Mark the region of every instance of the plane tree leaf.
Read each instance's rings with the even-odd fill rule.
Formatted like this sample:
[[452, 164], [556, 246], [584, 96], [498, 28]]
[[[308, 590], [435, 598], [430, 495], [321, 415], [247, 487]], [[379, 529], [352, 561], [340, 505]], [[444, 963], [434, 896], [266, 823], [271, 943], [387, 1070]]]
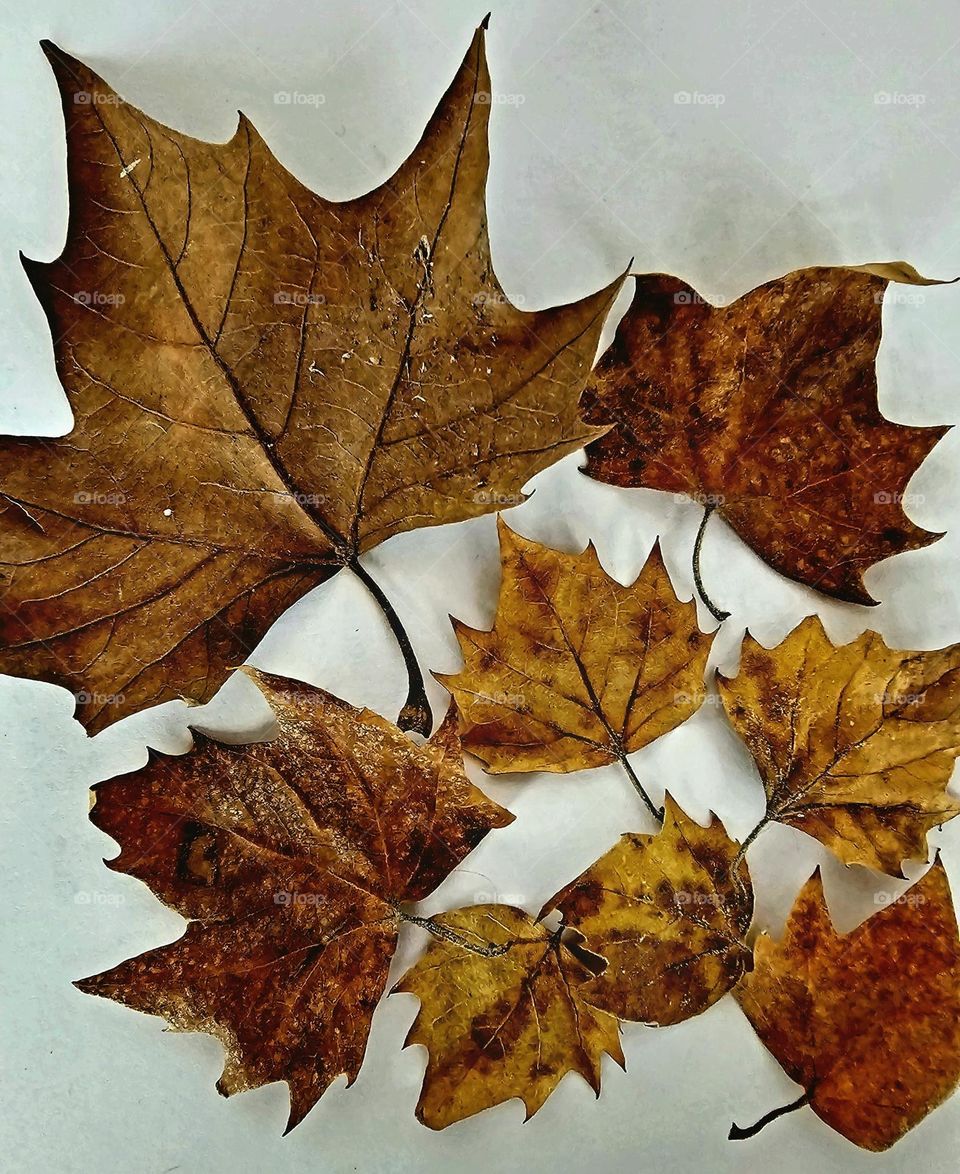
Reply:
[[582, 934], [589, 949], [604, 959], [607, 967], [583, 988], [586, 1002], [625, 1019], [660, 1025], [676, 1024], [709, 1008], [735, 985], [749, 964], [751, 951], [745, 940], [752, 919], [753, 899], [747, 864], [718, 820], [705, 829], [685, 814], [667, 794], [663, 827], [658, 834], [625, 834], [615, 846], [546, 904], [541, 916], [558, 909], [565, 925]]
[[177, 1030], [209, 1032], [223, 1043], [227, 1059], [217, 1087], [224, 1096], [283, 1079], [290, 1088], [289, 1129], [297, 1124], [341, 1073], [352, 1083], [361, 1065], [373, 1011], [384, 989], [406, 903], [418, 901], [431, 892], [490, 830], [511, 822], [512, 815], [486, 798], [464, 775], [454, 709], [428, 744], [418, 747], [394, 725], [368, 710], [360, 710], [314, 687], [248, 669], [274, 709], [279, 731], [273, 742], [224, 746], [197, 732], [195, 749], [181, 756], [152, 755], [145, 769], [97, 785], [92, 820], [121, 845], [110, 867], [141, 879], [165, 902], [189, 920], [183, 937], [78, 983], [80, 989], [165, 1018]]
[[[944, 867], [937, 861], [917, 884], [848, 934], [838, 934], [831, 923], [818, 872], [809, 880], [796, 901], [779, 943], [762, 934], [755, 944], [753, 968], [736, 989], [735, 996], [761, 1040], [785, 1070], [806, 1092], [792, 1108], [808, 1103], [822, 1120], [860, 1147], [874, 1151], [886, 1150], [954, 1092], [960, 1079], [960, 944], [956, 917]], [[730, 1136], [739, 1139], [756, 1131], [734, 1126]]]
[[464, 747], [494, 773], [529, 771], [569, 772], [621, 761], [651, 810], [656, 810], [634, 777], [626, 756], [681, 724], [698, 709], [705, 695], [704, 673], [712, 637], [698, 628], [695, 604], [678, 601], [656, 544], [635, 583], [625, 588], [604, 572], [592, 542], [583, 553], [571, 556], [517, 535], [499, 521], [502, 579], [494, 627], [483, 632], [453, 620], [465, 664], [461, 673], [435, 675], [455, 695], [461, 716]]
[[484, 205], [490, 89], [481, 28], [413, 154], [383, 186], [357, 199], [335, 204], [312, 193], [278, 162], [246, 117], [227, 144], [206, 144], [163, 126], [128, 104], [85, 65], [45, 43], [62, 96], [66, 127], [70, 214], [65, 249], [53, 263], [24, 262], [50, 323], [57, 367], [74, 415], [74, 429], [65, 437], [0, 439], [0, 670], [64, 684], [80, 694], [79, 716], [91, 733], [139, 708], [180, 696], [205, 702], [288, 604], [365, 550], [403, 531], [489, 513], [540, 470], [599, 434], [578, 417], [578, 398], [618, 283], [574, 304], [523, 314], [508, 302], [492, 270]]
[[946, 791], [960, 746], [960, 645], [926, 652], [891, 651], [878, 634], [869, 631], [839, 648], [830, 641], [817, 617], [808, 617], [777, 646], [767, 650], [748, 634], [743, 645], [738, 675], [717, 679], [725, 712], [755, 758], [766, 794], [765, 822], [782, 822], [815, 836], [844, 861], [900, 876], [902, 860], [927, 857], [927, 831], [960, 813], [960, 801]]
[[434, 937], [425, 953], [393, 990], [416, 995], [422, 1004], [404, 1045], [421, 1044], [428, 1049], [428, 1062], [416, 1115], [425, 1124], [436, 1130], [517, 1096], [523, 1101], [527, 1120], [537, 1111], [567, 1072], [579, 1072], [599, 1096], [602, 1055], [606, 1053], [623, 1067], [618, 1018], [592, 1006], [583, 996], [594, 972], [553, 933], [519, 909], [505, 905], [480, 905], [439, 915], [434, 923], [493, 952], [487, 955], [466, 950], [458, 943]]
[[876, 562], [903, 551], [923, 547], [941, 537], [914, 524], [902, 510], [903, 493], [910, 478], [946, 429], [941, 427], [909, 427], [886, 420], [878, 409], [875, 359], [881, 335], [882, 299], [890, 281], [932, 285], [907, 264], [896, 263], [858, 267], [801, 269], [762, 285], [726, 306], [713, 306], [680, 279], [660, 274], [639, 276], [633, 301], [584, 393], [585, 419], [614, 426], [588, 448], [587, 475], [614, 485], [650, 488], [690, 496], [720, 514], [763, 560], [781, 574], [842, 600], [872, 605], [862, 575]]

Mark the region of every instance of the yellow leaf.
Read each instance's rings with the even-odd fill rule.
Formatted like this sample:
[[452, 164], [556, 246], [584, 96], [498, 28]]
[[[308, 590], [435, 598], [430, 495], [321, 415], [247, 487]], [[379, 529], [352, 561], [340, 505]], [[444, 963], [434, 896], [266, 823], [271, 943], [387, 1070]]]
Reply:
[[446, 913], [431, 920], [485, 949], [502, 947], [502, 952], [487, 957], [440, 938], [432, 940], [425, 954], [395, 987], [395, 991], [415, 994], [422, 1004], [404, 1045], [423, 1044], [430, 1054], [416, 1116], [425, 1124], [436, 1130], [517, 1096], [525, 1103], [527, 1120], [539, 1109], [567, 1071], [579, 1072], [599, 1096], [601, 1059], [605, 1052], [619, 1064], [624, 1065], [617, 1018], [587, 1004], [582, 989], [593, 973], [548, 930], [519, 909], [503, 905], [482, 905]]
[[579, 556], [562, 553], [515, 534], [501, 519], [499, 527], [503, 576], [494, 628], [485, 633], [453, 620], [466, 666], [459, 674], [435, 674], [453, 693], [460, 707], [464, 747], [494, 773], [529, 771], [569, 772], [619, 761], [630, 771], [625, 757], [681, 724], [699, 708], [705, 694], [703, 678], [712, 636], [699, 631], [694, 603], [679, 603], [656, 545], [635, 583], [625, 588], [604, 572], [592, 543]]
[[960, 801], [946, 793], [955, 759], [960, 752], [960, 644], [925, 653], [890, 650], [877, 633], [866, 632], [846, 646], [833, 646], [817, 617], [808, 617], [777, 646], [768, 650], [748, 635], [744, 642], [738, 675], [717, 680], [726, 713], [756, 759], [767, 797], [766, 820], [789, 824], [819, 839], [843, 860], [900, 876], [903, 859], [927, 857], [926, 832], [960, 813]]
[[704, 829], [685, 814], [667, 794], [663, 828], [657, 835], [624, 835], [614, 847], [547, 903], [543, 911], [560, 910], [566, 924], [583, 934], [589, 949], [605, 959], [608, 967], [584, 988], [583, 999], [621, 1018], [662, 1025], [680, 1022], [707, 1009], [735, 985], [749, 961], [750, 951], [744, 940], [752, 917], [753, 899], [747, 867], [719, 820]]

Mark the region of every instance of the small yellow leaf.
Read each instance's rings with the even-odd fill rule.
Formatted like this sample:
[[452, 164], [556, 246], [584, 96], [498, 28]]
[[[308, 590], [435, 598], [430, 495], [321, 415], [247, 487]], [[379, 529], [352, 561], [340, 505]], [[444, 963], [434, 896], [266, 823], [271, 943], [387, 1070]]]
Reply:
[[579, 1072], [599, 1096], [601, 1061], [604, 1051], [623, 1067], [618, 1019], [589, 1005], [583, 998], [584, 984], [593, 977], [592, 971], [561, 943], [558, 937], [519, 909], [503, 905], [480, 905], [443, 914], [432, 921], [484, 949], [503, 947], [502, 952], [486, 957], [450, 940], [434, 939], [423, 957], [394, 988], [417, 996], [422, 1004], [405, 1043], [425, 1045], [430, 1054], [416, 1116], [425, 1124], [436, 1130], [517, 1096], [524, 1102], [527, 1119], [539, 1109], [567, 1071]]
[[584, 988], [583, 999], [621, 1018], [662, 1025], [680, 1022], [707, 1009], [735, 985], [748, 963], [751, 951], [744, 941], [752, 917], [753, 899], [746, 862], [737, 858], [738, 844], [729, 838], [718, 820], [705, 829], [688, 817], [667, 794], [663, 829], [656, 835], [624, 835], [614, 847], [547, 903], [545, 911], [560, 910], [566, 924], [583, 934], [589, 949], [607, 960], [607, 968]]

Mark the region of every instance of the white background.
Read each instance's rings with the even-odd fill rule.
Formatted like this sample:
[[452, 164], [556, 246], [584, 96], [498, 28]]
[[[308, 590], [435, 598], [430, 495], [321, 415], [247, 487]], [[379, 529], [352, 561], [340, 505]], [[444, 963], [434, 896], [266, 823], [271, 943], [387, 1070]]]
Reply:
[[[72, 697], [51, 685], [0, 678], [2, 770], [4, 1168], [17, 1172], [380, 1171], [403, 1170], [699, 1171], [956, 1171], [960, 1132], [959, 1095], [883, 1157], [860, 1152], [804, 1109], [743, 1144], [725, 1141], [731, 1119], [746, 1124], [799, 1092], [764, 1050], [730, 998], [697, 1019], [667, 1030], [625, 1027], [626, 1076], [606, 1061], [601, 1100], [570, 1075], [528, 1125], [516, 1100], [435, 1135], [412, 1116], [425, 1060], [422, 1049], [400, 1050], [416, 1001], [396, 995], [377, 1010], [365, 1066], [351, 1091], [338, 1082], [292, 1136], [281, 1138], [288, 1096], [280, 1083], [226, 1102], [214, 1092], [222, 1051], [210, 1037], [163, 1033], [160, 1021], [75, 992], [70, 982], [179, 935], [183, 923], [139, 883], [102, 867], [115, 846], [86, 821], [89, 784], [143, 764], [146, 744], [176, 752], [187, 748], [186, 710], [177, 703], [135, 716], [90, 741], [72, 717]], [[634, 254], [637, 268], [680, 274], [710, 298], [729, 298], [797, 266], [907, 259], [932, 277], [959, 275], [960, 11], [955, 0], [874, 0], [652, 1], [494, 0], [488, 47], [495, 90], [515, 97], [494, 107], [489, 202], [494, 261], [505, 289], [527, 309], [580, 296], [608, 282]], [[43, 317], [17, 264], [17, 251], [51, 260], [62, 246], [67, 207], [60, 103], [36, 41], [46, 35], [93, 66], [129, 99], [163, 122], [202, 138], [226, 140], [242, 107], [289, 169], [326, 197], [349, 198], [380, 183], [410, 151], [488, 5], [484, 0], [352, 0], [1, 1], [0, 206], [0, 431], [61, 433], [70, 427]], [[717, 520], [704, 548], [704, 578], [732, 615], [715, 644], [714, 662], [731, 671], [744, 626], [770, 644], [815, 610], [837, 640], [873, 626], [895, 646], [930, 649], [960, 639], [960, 432], [944, 439], [911, 484], [913, 518], [947, 538], [871, 571], [867, 587], [884, 603], [873, 610], [830, 602], [770, 572]], [[628, 830], [651, 830], [648, 816], [616, 767], [576, 774], [479, 781], [519, 818], [487, 840], [423, 907], [428, 912], [478, 900], [506, 900], [533, 910]], [[610, 573], [631, 581], [658, 532], [678, 591], [688, 597], [697, 506], [652, 492], [619, 490], [586, 481], [573, 458], [538, 478], [534, 498], [507, 517], [524, 534], [576, 551], [592, 536]], [[498, 578], [494, 521], [490, 518], [392, 539], [367, 561], [398, 606], [425, 669], [453, 670], [458, 663], [447, 612], [480, 626], [491, 620]], [[395, 716], [406, 681], [380, 613], [345, 573], [305, 598], [277, 623], [252, 659]], [[881, 408], [896, 421], [930, 424], [959, 421], [960, 292], [948, 286], [886, 309], [880, 364]], [[712, 808], [742, 837], [763, 809], [756, 768], [711, 704], [632, 761], [656, 798], [665, 786], [699, 820]], [[819, 860], [836, 920], [847, 930], [903, 886], [862, 870], [846, 870], [802, 834], [771, 826], [749, 854], [759, 894], [758, 924], [776, 933], [801, 883]], [[264, 717], [245, 683], [228, 685], [203, 719], [211, 730], [249, 732]], [[960, 893], [960, 821], [936, 836]], [[277, 91], [324, 94], [317, 106], [278, 105]], [[423, 945], [415, 933], [404, 939], [396, 975]], [[677, 103], [678, 91], [724, 98]]]

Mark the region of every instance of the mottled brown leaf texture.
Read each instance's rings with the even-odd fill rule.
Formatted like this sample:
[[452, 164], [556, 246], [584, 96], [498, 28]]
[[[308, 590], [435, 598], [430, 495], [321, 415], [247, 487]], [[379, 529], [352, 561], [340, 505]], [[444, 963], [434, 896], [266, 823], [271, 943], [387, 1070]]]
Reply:
[[514, 818], [475, 789], [464, 774], [454, 709], [428, 744], [419, 748], [393, 725], [369, 710], [359, 710], [314, 687], [248, 670], [273, 707], [280, 731], [273, 742], [224, 746], [198, 733], [193, 751], [178, 757], [153, 755], [145, 769], [98, 785], [92, 819], [122, 847], [110, 867], [139, 878], [190, 922], [181, 938], [77, 984], [81, 989], [163, 1017], [177, 1030], [209, 1032], [223, 1043], [227, 1057], [218, 1088], [225, 1096], [283, 1079], [290, 1088], [289, 1130], [299, 1122], [338, 1075], [355, 1080], [362, 1062], [372, 1014], [385, 985], [405, 904], [429, 894], [489, 831]]
[[425, 1124], [436, 1130], [514, 1097], [523, 1100], [527, 1120], [539, 1109], [566, 1072], [579, 1072], [599, 1096], [602, 1057], [605, 1052], [623, 1067], [618, 1019], [588, 1004], [583, 994], [594, 973], [560, 942], [560, 937], [522, 911], [507, 905], [480, 905], [444, 914], [434, 920], [463, 938], [483, 946], [502, 947], [502, 952], [489, 958], [438, 937], [432, 940], [424, 956], [394, 988], [417, 996], [422, 1004], [405, 1042], [428, 1048], [428, 1062], [416, 1115]]
[[918, 883], [848, 934], [838, 934], [831, 923], [818, 872], [806, 885], [793, 907], [781, 942], [762, 935], [755, 944], [754, 969], [734, 992], [757, 1034], [791, 1078], [806, 1089], [810, 1105], [822, 1120], [860, 1147], [877, 1152], [887, 1149], [950, 1095], [960, 1079], [960, 944], [956, 917], [944, 868], [938, 861]]
[[901, 504], [910, 477], [947, 429], [940, 427], [909, 427], [887, 421], [878, 410], [875, 359], [880, 340], [883, 296], [890, 281], [933, 285], [902, 262], [853, 268], [801, 269], [760, 286], [727, 306], [713, 306], [680, 279], [660, 274], [639, 276], [633, 302], [584, 394], [585, 418], [594, 423], [616, 425], [588, 448], [588, 475], [618, 485], [681, 493], [713, 506], [764, 561], [782, 574], [845, 601], [873, 604], [862, 577], [874, 563], [900, 552], [922, 547], [939, 538], [908, 520]]
[[500, 521], [502, 579], [495, 623], [491, 632], [479, 631], [453, 621], [465, 662], [461, 673], [436, 676], [453, 692], [461, 712], [464, 746], [493, 773], [527, 771], [567, 772], [612, 763], [680, 725], [699, 708], [704, 696], [704, 672], [712, 637], [699, 630], [694, 603], [679, 603], [656, 545], [636, 581], [625, 588], [604, 572], [592, 543], [578, 556], [558, 552], [514, 533]]
[[898, 876], [904, 859], [927, 857], [926, 832], [960, 813], [960, 800], [946, 791], [960, 747], [960, 645], [927, 652], [891, 651], [878, 634], [869, 631], [840, 648], [829, 640], [818, 618], [808, 617], [776, 647], [767, 650], [748, 634], [743, 645], [739, 673], [733, 678], [718, 677], [719, 691], [728, 717], [751, 751], [760, 772], [767, 798], [766, 819], [788, 824], [818, 838], [847, 864], [861, 864]]
[[615, 846], [546, 904], [544, 913], [559, 909], [565, 924], [584, 935], [587, 947], [606, 961], [607, 967], [582, 989], [585, 1001], [622, 1018], [661, 1026], [680, 1022], [709, 1008], [735, 985], [748, 965], [751, 951], [744, 940], [752, 918], [753, 898], [746, 862], [737, 858], [738, 844], [729, 838], [718, 820], [705, 829], [692, 820], [666, 795], [663, 829], [656, 835], [625, 834]]
[[578, 396], [595, 354], [602, 323], [619, 283], [575, 304], [524, 314], [509, 304], [491, 268], [485, 209], [490, 84], [480, 30], [411, 158], [375, 192], [344, 203], [324, 201], [282, 167], [244, 116], [230, 142], [210, 145], [165, 127], [125, 103], [85, 65], [45, 45], [61, 91], [66, 127], [70, 214], [65, 250], [54, 263], [24, 262], [50, 322], [57, 367], [75, 417], [65, 438], [0, 440], [0, 670], [64, 684], [80, 694], [79, 715], [91, 733], [130, 712], [174, 697], [207, 701], [288, 604], [365, 550], [402, 531], [489, 513], [540, 470], [598, 434], [578, 417]]

